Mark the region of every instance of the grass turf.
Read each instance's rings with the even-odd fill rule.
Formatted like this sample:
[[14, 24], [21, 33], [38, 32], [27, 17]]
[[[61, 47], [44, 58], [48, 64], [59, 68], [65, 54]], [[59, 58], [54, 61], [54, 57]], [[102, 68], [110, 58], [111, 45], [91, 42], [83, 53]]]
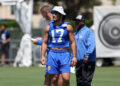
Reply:
[[[44, 76], [45, 68], [38, 67], [22, 68], [5, 67], [4, 67], [0, 67], [0, 86], [43, 86], [44, 78]], [[96, 68], [95, 74], [93, 79], [92, 86], [120, 86], [120, 68], [118, 67], [104, 67], [100, 68]], [[75, 74], [71, 74], [70, 86], [76, 86], [76, 81]]]

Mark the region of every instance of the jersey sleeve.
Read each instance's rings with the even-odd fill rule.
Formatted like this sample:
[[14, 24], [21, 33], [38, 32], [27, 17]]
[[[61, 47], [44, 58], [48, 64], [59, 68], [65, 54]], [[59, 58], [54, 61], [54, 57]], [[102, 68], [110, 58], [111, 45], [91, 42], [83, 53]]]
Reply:
[[86, 53], [85, 57], [86, 56], [89, 56], [92, 52], [93, 54], [93, 52], [95, 48], [95, 39], [94, 32], [93, 31], [89, 31], [87, 39], [87, 48], [88, 46]]

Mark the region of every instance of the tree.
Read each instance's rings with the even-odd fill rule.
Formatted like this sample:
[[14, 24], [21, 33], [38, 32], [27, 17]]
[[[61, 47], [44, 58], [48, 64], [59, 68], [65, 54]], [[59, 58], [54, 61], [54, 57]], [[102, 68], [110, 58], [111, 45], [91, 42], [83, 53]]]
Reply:
[[92, 12], [93, 6], [96, 5], [100, 5], [101, 4], [99, 0], [41, 0], [39, 1], [46, 2], [47, 2], [55, 6], [56, 5], [60, 5], [60, 1], [62, 3], [63, 7], [64, 7], [67, 14], [67, 18], [71, 19], [75, 18], [75, 16], [79, 13], [83, 14], [87, 13]]
[[87, 20], [86, 21], [87, 25], [90, 26], [92, 25], [93, 20], [92, 16], [93, 12], [93, 6], [98, 5], [102, 4], [101, 3], [100, 0], [34, 0], [34, 13], [37, 14], [39, 13], [39, 11], [41, 4], [44, 4], [42, 3], [46, 2], [54, 6], [61, 5], [65, 8], [65, 12], [67, 13], [67, 17], [66, 18], [70, 20], [74, 19], [76, 15], [80, 14], [84, 15]]

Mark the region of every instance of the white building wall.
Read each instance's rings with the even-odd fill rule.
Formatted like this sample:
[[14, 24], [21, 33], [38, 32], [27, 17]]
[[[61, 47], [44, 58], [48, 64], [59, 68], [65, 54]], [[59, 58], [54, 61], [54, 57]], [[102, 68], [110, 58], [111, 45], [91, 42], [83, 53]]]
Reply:
[[[11, 19], [15, 20], [16, 19], [15, 15], [11, 14], [11, 6], [0, 6], [0, 19]], [[42, 16], [43, 15], [38, 14], [37, 15], [33, 15], [32, 20], [33, 29], [34, 28], [40, 28], [40, 21], [41, 23], [43, 19], [44, 20]], [[42, 27], [42, 26], [41, 25], [41, 27]]]
[[105, 6], [112, 5], [112, 0], [101, 0], [102, 4], [103, 5], [107, 5]]

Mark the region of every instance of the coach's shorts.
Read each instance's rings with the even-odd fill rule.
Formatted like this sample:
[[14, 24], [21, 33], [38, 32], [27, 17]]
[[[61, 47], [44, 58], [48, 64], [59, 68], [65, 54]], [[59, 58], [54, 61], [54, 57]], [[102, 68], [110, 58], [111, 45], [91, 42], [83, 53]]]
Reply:
[[5, 44], [7, 45], [2, 45], [1, 48], [1, 53], [6, 55], [6, 58], [8, 58], [9, 54], [9, 44]]
[[50, 49], [48, 55], [46, 66], [46, 74], [55, 74], [66, 73], [70, 73], [70, 58], [69, 51], [67, 50], [54, 50]]

